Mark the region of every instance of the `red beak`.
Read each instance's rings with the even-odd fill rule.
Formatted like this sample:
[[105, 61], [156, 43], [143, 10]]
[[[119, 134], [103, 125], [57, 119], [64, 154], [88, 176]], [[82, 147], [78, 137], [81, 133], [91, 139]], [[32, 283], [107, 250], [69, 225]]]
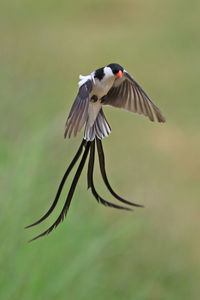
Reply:
[[123, 74], [121, 70], [120, 69], [116, 75], [117, 77], [122, 78]]

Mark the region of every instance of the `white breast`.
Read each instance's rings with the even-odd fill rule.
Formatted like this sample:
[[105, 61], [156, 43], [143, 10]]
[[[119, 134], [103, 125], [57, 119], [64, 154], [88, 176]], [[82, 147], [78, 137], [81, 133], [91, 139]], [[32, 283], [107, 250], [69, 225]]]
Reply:
[[96, 120], [98, 114], [102, 106], [102, 104], [98, 101], [94, 103], [90, 102], [88, 112], [88, 118], [87, 123], [90, 127], [91, 126], [93, 125], [95, 120]]
[[104, 72], [105, 74], [101, 81], [99, 79], [94, 77], [95, 73], [96, 72], [91, 73], [91, 74], [86, 76], [80, 75], [79, 87], [80, 87], [89, 79], [93, 81], [93, 88], [90, 94], [90, 97], [94, 95], [98, 96], [98, 101], [96, 102], [90, 102], [88, 112], [87, 127], [91, 127], [94, 123], [100, 110], [102, 106], [100, 99], [105, 95], [106, 95], [113, 85], [115, 78], [113, 74], [111, 69], [107, 67], [104, 68]]
[[99, 80], [98, 78], [94, 78], [94, 73], [91, 74], [93, 79], [94, 85], [93, 90], [93, 94], [97, 95], [98, 99], [100, 99], [105, 95], [106, 95], [113, 85], [115, 78], [115, 76], [113, 74], [111, 69], [107, 67], [105, 67], [104, 70], [105, 75], [104, 75], [103, 79]]

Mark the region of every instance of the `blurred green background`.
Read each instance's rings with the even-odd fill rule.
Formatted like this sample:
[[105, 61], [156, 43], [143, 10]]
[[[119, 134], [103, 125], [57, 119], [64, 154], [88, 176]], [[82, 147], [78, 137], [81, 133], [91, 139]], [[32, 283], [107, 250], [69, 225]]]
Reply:
[[[200, 153], [199, 81], [200, 59], [199, 18], [200, 2], [175, 0], [129, 1], [110, 0], [62, 1], [15, 0], [0, 2], [0, 171], [1, 175], [0, 244], [0, 299], [7, 299], [155, 299], [199, 299], [200, 265], [199, 217]], [[29, 244], [27, 241], [47, 228], [56, 218], [64, 202], [70, 182], [65, 187], [60, 204], [53, 215], [43, 225], [24, 231], [25, 226], [36, 220], [49, 208], [63, 174], [82, 138], [82, 133], [75, 139], [63, 140], [65, 121], [77, 92], [78, 74], [88, 74], [95, 69], [117, 61], [131, 73], [162, 111], [167, 120], [165, 124], [152, 123], [146, 118], [108, 107], [103, 109], [112, 128], [112, 134], [103, 141], [106, 158], [108, 176], [114, 189], [125, 198], [145, 205], [145, 209], [137, 209], [132, 213], [104, 207], [98, 204], [87, 189], [85, 169], [79, 183], [66, 219], [51, 235]], [[106, 190], [96, 165], [95, 181], [97, 190], [109, 200], [113, 200]]]

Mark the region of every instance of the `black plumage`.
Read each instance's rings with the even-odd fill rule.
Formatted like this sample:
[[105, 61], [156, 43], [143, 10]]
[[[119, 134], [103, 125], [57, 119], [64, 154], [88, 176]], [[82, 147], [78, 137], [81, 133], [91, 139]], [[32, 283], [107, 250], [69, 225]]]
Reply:
[[[90, 152], [88, 166], [87, 177], [88, 185], [88, 189], [91, 189], [93, 195], [97, 201], [105, 206], [111, 207], [124, 210], [132, 210], [131, 208], [122, 206], [108, 201], [102, 198], [97, 192], [94, 185], [93, 178], [94, 167], [95, 155], [95, 140], [87, 142], [83, 139], [81, 144], [75, 156], [66, 171], [59, 186], [55, 199], [46, 214], [37, 221], [30, 225], [24, 228], [29, 228], [38, 224], [42, 222], [52, 213], [55, 208], [57, 204], [63, 188], [68, 176], [72, 170], [80, 156], [84, 146], [85, 149], [81, 159], [80, 163], [76, 172], [64, 205], [62, 210], [60, 214], [54, 223], [46, 230], [34, 238], [29, 241], [35, 240], [52, 232], [52, 230], [56, 228], [64, 219], [68, 211], [77, 184], [81, 174], [87, 158], [89, 152]], [[134, 206], [138, 207], [142, 207], [142, 205], [136, 204], [128, 201], [122, 198], [114, 192], [109, 183], [107, 177], [105, 169], [105, 162], [102, 144], [100, 139], [96, 138], [97, 148], [99, 160], [100, 169], [101, 171], [102, 177], [108, 189], [115, 198], [121, 202]]]
[[95, 71], [94, 78], [97, 78], [101, 81], [103, 78], [105, 74], [104, 71], [104, 67], [100, 68]]

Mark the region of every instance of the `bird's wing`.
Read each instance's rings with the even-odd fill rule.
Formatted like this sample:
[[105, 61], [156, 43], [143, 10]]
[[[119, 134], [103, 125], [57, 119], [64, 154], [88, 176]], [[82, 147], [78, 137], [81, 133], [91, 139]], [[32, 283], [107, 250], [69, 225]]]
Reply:
[[73, 131], [74, 131], [74, 136], [76, 136], [78, 132], [80, 132], [82, 128], [86, 122], [88, 115], [89, 99], [89, 95], [92, 90], [92, 80], [88, 79], [85, 83], [80, 86], [76, 99], [75, 99], [73, 104], [66, 122], [66, 127], [64, 136], [70, 138]]
[[103, 105], [110, 105], [116, 107], [125, 109], [131, 112], [136, 113], [142, 114], [148, 117], [152, 121], [154, 121], [154, 117], [152, 112], [152, 108], [157, 118], [158, 122], [165, 122], [165, 118], [163, 116], [161, 112], [158, 108], [150, 99], [147, 95], [135, 80], [124, 70], [122, 79], [118, 79], [116, 80], [106, 96], [103, 97], [102, 102]]

